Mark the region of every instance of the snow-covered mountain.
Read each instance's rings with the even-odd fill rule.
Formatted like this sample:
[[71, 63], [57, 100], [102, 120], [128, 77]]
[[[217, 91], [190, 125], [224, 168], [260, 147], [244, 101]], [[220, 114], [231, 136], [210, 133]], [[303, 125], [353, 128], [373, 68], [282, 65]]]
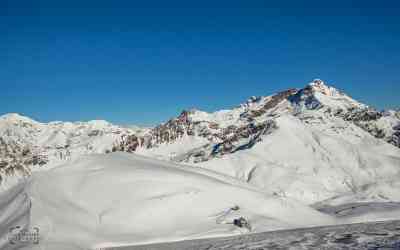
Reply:
[[[28, 186], [20, 182], [1, 194], [0, 198], [11, 202], [0, 202], [0, 223], [17, 221], [24, 227], [31, 225], [40, 226], [44, 242], [39, 249], [70, 249], [71, 242], [87, 247], [98, 247], [189, 239], [233, 234], [248, 230], [255, 232], [321, 224], [343, 223], [399, 218], [399, 205], [381, 206], [382, 202], [400, 201], [400, 111], [378, 111], [353, 99], [349, 96], [319, 80], [315, 80], [301, 89], [289, 89], [269, 96], [253, 97], [237, 107], [212, 113], [195, 110], [183, 111], [179, 116], [153, 128], [122, 127], [103, 121], [41, 123], [17, 114], [8, 114], [0, 117], [0, 179], [3, 187], [7, 188], [23, 177], [33, 175]], [[234, 220], [242, 217], [251, 222], [251, 229], [232, 225]], [[352, 210], [343, 218], [334, 213], [344, 208]], [[0, 231], [0, 240], [7, 231]], [[0, 241], [0, 248], [8, 243]]]
[[20, 115], [12, 113], [4, 115], [0, 117], [0, 181], [8, 176], [19, 175], [29, 175], [32, 169], [36, 169], [54, 166], [84, 154], [101, 153], [110, 152], [114, 144], [119, 142], [124, 137], [134, 133], [142, 132], [136, 128], [126, 128], [114, 125], [102, 120], [95, 120], [87, 122], [59, 122], [41, 123]]
[[[225, 110], [209, 113], [197, 110], [183, 111], [178, 117], [156, 127], [147, 136], [139, 138], [132, 137], [123, 141], [121, 147], [114, 150], [125, 150], [129, 148], [133, 151], [141, 151], [156, 148], [153, 153], [161, 153], [160, 157], [164, 157], [169, 153], [168, 157], [180, 160], [181, 153], [179, 148], [174, 148], [171, 144], [178, 141], [180, 145], [186, 140], [190, 140], [182, 148], [184, 153], [200, 145], [204, 147], [204, 143], [210, 143], [212, 147], [211, 153], [207, 152], [202, 153], [197, 150], [188, 156], [194, 162], [207, 160], [211, 157], [222, 154], [235, 152], [237, 149], [252, 145], [261, 134], [271, 132], [276, 126], [275, 122], [277, 117], [286, 116], [295, 117], [303, 123], [317, 127], [328, 123], [334, 126], [340, 123], [356, 125], [376, 137], [400, 147], [400, 112], [390, 111], [378, 111], [354, 100], [345, 94], [332, 87], [326, 85], [320, 80], [315, 80], [302, 89], [290, 89], [270, 96], [260, 97], [252, 97], [245, 103], [231, 110]], [[162, 152], [165, 144], [171, 152]], [[185, 157], [185, 161], [190, 160]]]
[[359, 200], [400, 200], [400, 194], [395, 191], [398, 185], [396, 180], [400, 173], [400, 113], [393, 111], [378, 111], [353, 99], [347, 95], [319, 80], [315, 80], [300, 90], [290, 89], [267, 97], [252, 97], [245, 103], [234, 109], [208, 113], [196, 110], [185, 111], [179, 116], [155, 128], [143, 137], [134, 136], [125, 138], [120, 145], [112, 150], [134, 152], [153, 157], [191, 164], [223, 173], [253, 184], [271, 193], [295, 198], [305, 202], [312, 203], [345, 194], [357, 193]]

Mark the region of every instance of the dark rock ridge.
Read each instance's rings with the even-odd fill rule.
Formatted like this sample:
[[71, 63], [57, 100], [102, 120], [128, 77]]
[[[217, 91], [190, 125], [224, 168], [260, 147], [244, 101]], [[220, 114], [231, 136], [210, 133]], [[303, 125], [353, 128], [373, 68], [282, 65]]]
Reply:
[[258, 142], [262, 140], [261, 136], [266, 135], [271, 133], [278, 128], [276, 122], [273, 120], [267, 120], [266, 122], [260, 123], [256, 125], [251, 123], [251, 124], [241, 127], [231, 127], [228, 134], [232, 134], [229, 137], [227, 134], [220, 136], [225, 138], [222, 142], [218, 143], [213, 143], [211, 142], [200, 148], [191, 151], [184, 155], [173, 158], [174, 161], [185, 162], [192, 162], [196, 163], [205, 161], [228, 154], [234, 153], [240, 150], [248, 149], [254, 146]]
[[355, 108], [351, 108], [345, 111], [341, 110], [336, 111], [335, 115], [343, 118], [344, 120], [353, 122], [353, 123], [377, 138], [382, 139], [395, 146], [400, 148], [400, 123], [392, 127], [392, 131], [388, 133], [378, 124], [379, 119], [385, 116], [385, 111], [378, 111], [374, 109], [370, 108], [357, 109]]
[[[171, 143], [185, 136], [195, 136], [202, 137], [208, 140], [209, 144], [195, 152], [188, 154], [185, 160], [192, 158], [197, 162], [206, 160], [209, 157], [216, 157], [228, 153], [232, 153], [238, 150], [249, 148], [260, 140], [260, 136], [270, 133], [272, 130], [277, 128], [276, 122], [272, 120], [268, 120], [260, 123], [249, 123], [243, 126], [239, 126], [231, 125], [223, 128], [217, 123], [206, 121], [192, 121], [189, 115], [196, 111], [184, 111], [176, 118], [170, 120], [164, 124], [157, 126], [146, 135], [140, 137], [133, 135], [123, 137], [120, 143], [115, 145], [112, 151], [119, 151], [132, 152], [136, 151], [139, 147], [143, 147], [147, 149], [158, 146], [163, 143]], [[247, 115], [247, 118], [252, 117]], [[244, 139], [246, 141], [240, 141]]]
[[311, 110], [320, 108], [324, 105], [315, 97], [314, 92], [316, 91], [310, 86], [306, 86], [306, 87], [287, 97], [287, 98], [296, 108], [300, 108], [302, 106], [306, 107], [306, 108]]
[[38, 154], [33, 153], [31, 149], [27, 146], [22, 146], [13, 141], [7, 142], [0, 136], [0, 184], [5, 177], [14, 175], [19, 174], [27, 177], [30, 173], [30, 168], [34, 166], [40, 166], [44, 165], [48, 162], [46, 157]]
[[[253, 109], [246, 111], [241, 114], [241, 118], [245, 118], [250, 122], [251, 122], [256, 118], [268, 112], [266, 111], [276, 108], [277, 105], [283, 101], [288, 99], [290, 97], [297, 93], [299, 91], [296, 89], [288, 89], [290, 90], [283, 91], [276, 94], [267, 99], [262, 107], [258, 109]], [[261, 98], [258, 98], [257, 101], [260, 101]]]
[[400, 123], [394, 127], [393, 128], [394, 132], [389, 138], [388, 142], [400, 148]]

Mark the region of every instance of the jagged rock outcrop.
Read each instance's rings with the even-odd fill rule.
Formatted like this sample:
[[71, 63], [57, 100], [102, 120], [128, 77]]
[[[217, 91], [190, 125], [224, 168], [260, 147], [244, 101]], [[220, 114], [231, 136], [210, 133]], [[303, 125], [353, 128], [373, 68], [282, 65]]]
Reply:
[[277, 127], [276, 121], [271, 120], [267, 120], [267, 121], [257, 124], [252, 123], [242, 127], [230, 127], [225, 130], [219, 137], [224, 138], [222, 142], [218, 143], [213, 143], [211, 142], [199, 148], [192, 150], [185, 154], [173, 158], [171, 159], [175, 161], [186, 162], [191, 162], [196, 163], [206, 161], [216, 157], [220, 157], [226, 154], [231, 154], [241, 150], [249, 149], [262, 139], [262, 135], [267, 135], [273, 132]]
[[350, 109], [348, 109], [346, 113], [343, 115], [343, 119], [348, 120], [346, 121], [360, 122], [364, 122], [375, 121], [382, 117], [382, 112], [379, 112], [371, 108], [360, 109], [352, 108]]
[[[263, 115], [268, 111], [273, 109], [277, 107], [277, 105], [283, 101], [288, 99], [291, 96], [295, 95], [298, 91], [297, 89], [288, 89], [290, 90], [283, 91], [269, 97], [265, 98], [263, 105], [259, 108], [255, 109], [250, 109], [242, 114], [241, 115], [242, 118], [247, 118], [249, 122], [253, 121], [256, 118]], [[259, 102], [263, 99], [260, 97], [256, 99], [253, 98], [253, 103], [258, 102]]]
[[0, 139], [0, 184], [3, 179], [8, 176], [18, 175], [25, 176], [29, 175], [32, 167], [37, 166], [41, 166], [46, 165], [48, 161], [46, 157], [42, 155], [34, 153], [27, 145], [20, 145], [14, 141], [10, 141], [6, 142], [1, 136]]
[[[210, 155], [214, 156], [220, 154], [220, 155], [228, 153], [233, 153], [236, 151], [251, 148], [257, 141], [261, 140], [261, 135], [266, 135], [273, 132], [274, 129], [277, 129], [277, 123], [273, 120], [268, 120], [258, 124], [251, 123], [245, 126], [239, 128], [235, 128], [233, 132], [228, 133], [233, 135], [229, 137], [223, 135], [226, 139], [222, 142], [214, 145], [213, 150]], [[248, 139], [243, 143], [238, 143], [243, 139]]]
[[385, 138], [386, 136], [385, 131], [377, 125], [376, 121], [380, 119], [383, 116], [382, 113], [371, 108], [366, 108], [360, 109], [352, 108], [347, 110], [348, 111], [342, 115], [343, 119], [347, 121], [351, 121], [352, 122], [366, 131], [372, 135], [377, 138]]
[[158, 126], [154, 128], [151, 132], [151, 137], [149, 142], [151, 146], [152, 145], [163, 143], [167, 143], [185, 135], [185, 134], [190, 136], [194, 134], [193, 128], [194, 124], [190, 121], [189, 116], [190, 111], [184, 111], [176, 118], [170, 120], [164, 124]]
[[399, 123], [393, 127], [393, 131], [394, 131], [390, 137], [389, 136], [388, 142], [400, 148], [400, 123]]
[[392, 112], [378, 111], [372, 108], [368, 107], [358, 108], [354, 107], [346, 110], [340, 109], [335, 111], [335, 116], [342, 117], [345, 121], [349, 121], [366, 131], [375, 137], [381, 139], [383, 139], [397, 147], [400, 147], [398, 139], [399, 137], [399, 126], [395, 125], [397, 121], [400, 125], [400, 120], [396, 114]]
[[320, 108], [324, 105], [315, 97], [314, 93], [315, 93], [313, 88], [311, 87], [313, 86], [306, 86], [306, 87], [289, 96], [288, 95], [288, 100], [298, 109], [300, 109], [304, 107], [311, 110]]

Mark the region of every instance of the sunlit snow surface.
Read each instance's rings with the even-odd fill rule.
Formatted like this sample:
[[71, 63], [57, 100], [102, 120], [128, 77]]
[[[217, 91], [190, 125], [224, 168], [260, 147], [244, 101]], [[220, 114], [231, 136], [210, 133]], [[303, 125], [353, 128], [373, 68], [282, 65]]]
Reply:
[[[288, 198], [266, 194], [245, 183], [215, 172], [199, 168], [195, 168], [126, 153], [113, 153], [113, 154], [85, 156], [52, 170], [34, 173], [28, 192], [32, 200], [31, 225], [40, 228], [40, 245], [29, 245], [28, 249], [38, 249], [42, 250], [93, 249], [121, 246], [150, 244], [206, 238], [211, 238], [278, 230], [347, 223], [372, 220], [379, 218], [392, 219], [399, 218], [399, 206], [396, 202], [389, 205], [370, 204], [370, 209], [364, 205], [332, 205], [332, 200], [309, 206]], [[290, 237], [272, 238], [262, 239], [263, 244], [281, 244], [285, 245], [297, 240], [301, 242], [315, 242], [319, 244], [330, 244], [333, 239], [343, 244], [341, 236], [345, 242], [363, 238], [357, 235], [350, 239], [341, 235], [344, 227], [339, 227], [332, 233], [329, 228], [326, 235], [302, 229]], [[251, 231], [232, 225], [232, 220], [239, 217], [244, 217], [251, 223]], [[235, 247], [248, 243], [238, 238], [237, 244], [232, 240], [216, 240], [215, 249], [231, 242]], [[378, 229], [378, 236], [368, 235], [368, 237], [380, 237], [390, 240], [397, 235], [397, 231], [383, 234]], [[261, 239], [256, 235], [248, 235], [246, 239], [255, 246]], [[339, 238], [325, 239], [337, 234]], [[192, 243], [181, 247], [193, 247]], [[180, 249], [163, 247], [158, 249]], [[212, 240], [208, 245], [214, 247]], [[267, 235], [281, 235], [273, 233]]]
[[[69, 245], [73, 242], [78, 246], [90, 248], [132, 244], [140, 244], [232, 235], [246, 233], [247, 229], [235, 227], [232, 223], [235, 218], [244, 217], [251, 222], [251, 228], [253, 232], [319, 225], [334, 224], [335, 220], [331, 215], [327, 215], [291, 199], [264, 194], [247, 184], [208, 170], [184, 166], [126, 153], [111, 153], [113, 154], [87, 156], [52, 170], [34, 173], [30, 189], [32, 200], [32, 224], [41, 229], [41, 249], [60, 249], [64, 245]], [[236, 206], [240, 209], [231, 210]]]
[[[127, 153], [111, 153], [113, 154], [84, 156], [52, 170], [34, 173], [27, 191], [31, 199], [31, 204], [25, 193], [24, 184], [7, 193], [3, 200], [11, 199], [11, 202], [4, 202], [0, 208], [4, 249], [11, 249], [6, 240], [8, 227], [29, 225], [28, 217], [31, 212], [30, 226], [40, 228], [40, 245], [28, 245], [25, 249], [51, 250], [84, 249], [95, 249], [120, 246], [151, 244], [195, 239], [220, 237], [286, 229], [339, 224], [383, 219], [392, 220], [400, 217], [399, 203], [362, 203], [340, 204], [334, 199], [308, 206], [289, 198], [271, 195], [258, 191], [255, 187], [230, 177], [204, 169], [185, 166]], [[194, 241], [200, 245], [193, 248], [193, 243], [183, 243], [182, 249], [201, 249], [205, 241], [213, 249], [219, 249], [229, 243], [232, 249], [242, 244], [242, 249], [263, 249], [257, 247], [284, 246], [292, 244], [296, 247], [313, 246], [338, 244], [338, 246], [366, 246], [368, 242], [383, 244], [395, 244], [398, 238], [397, 223], [394, 228], [381, 230], [378, 226], [372, 226], [373, 230], [365, 231], [364, 226], [358, 226], [348, 234], [346, 225], [322, 230], [306, 229], [293, 231], [289, 234], [271, 233], [245, 236], [247, 239]], [[234, 218], [244, 217], [251, 223], [251, 231], [231, 225]], [[163, 245], [154, 249], [181, 249]]]

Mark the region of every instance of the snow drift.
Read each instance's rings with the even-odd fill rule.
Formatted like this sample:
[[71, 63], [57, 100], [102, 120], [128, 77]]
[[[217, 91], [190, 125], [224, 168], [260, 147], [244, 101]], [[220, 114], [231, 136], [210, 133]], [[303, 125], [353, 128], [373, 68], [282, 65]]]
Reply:
[[245, 233], [246, 229], [235, 227], [232, 223], [233, 219], [243, 217], [249, 221], [253, 232], [335, 223], [332, 218], [300, 203], [289, 199], [268, 195], [257, 191], [252, 187], [211, 171], [202, 170], [125, 153], [115, 153], [113, 154], [88, 156], [46, 172], [35, 173], [30, 192], [32, 199], [32, 223], [41, 229], [41, 247], [45, 249], [62, 249], [72, 245], [89, 248], [120, 245], [170, 241]]

